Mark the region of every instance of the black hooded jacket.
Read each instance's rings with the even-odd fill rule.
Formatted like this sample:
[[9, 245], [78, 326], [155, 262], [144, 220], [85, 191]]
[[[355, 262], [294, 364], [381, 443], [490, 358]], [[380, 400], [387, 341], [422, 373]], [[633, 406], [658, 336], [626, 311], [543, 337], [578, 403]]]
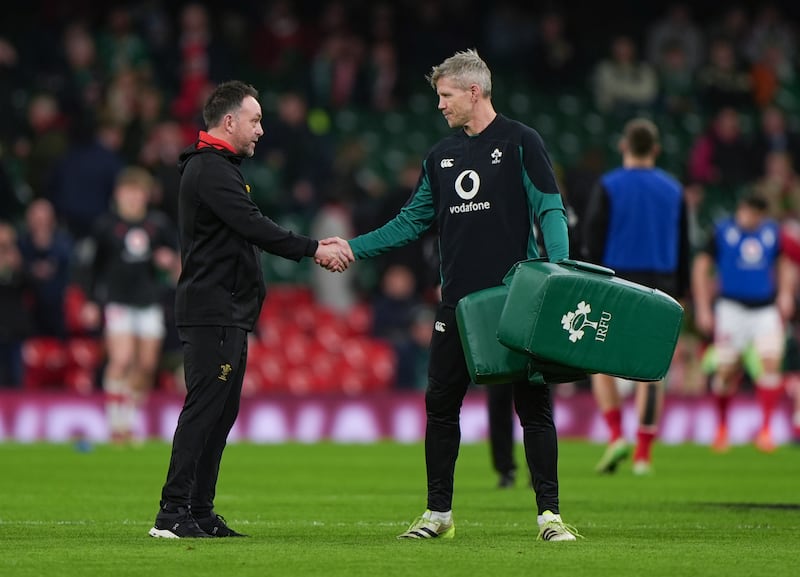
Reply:
[[177, 326], [233, 326], [252, 331], [260, 313], [266, 289], [262, 271], [259, 249], [295, 261], [315, 255], [318, 245], [317, 241], [285, 229], [263, 215], [251, 198], [240, 168], [242, 156], [235, 154], [226, 143], [201, 131], [198, 141], [181, 153], [178, 166], [181, 177], [179, 191], [179, 229], [182, 266], [175, 301]]

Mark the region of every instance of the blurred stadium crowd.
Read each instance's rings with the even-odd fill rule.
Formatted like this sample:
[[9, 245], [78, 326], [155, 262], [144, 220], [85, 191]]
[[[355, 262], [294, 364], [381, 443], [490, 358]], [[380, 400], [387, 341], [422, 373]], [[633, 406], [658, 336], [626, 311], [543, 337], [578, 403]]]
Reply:
[[[207, 3], [54, 1], [34, 0], [4, 16], [0, 27], [0, 364], [4, 368], [0, 387], [58, 387], [85, 392], [95, 389], [104, 351], [96, 328], [85, 326], [80, 312], [87, 297], [82, 281], [93, 222], [108, 211], [116, 176], [127, 166], [144, 167], [155, 177], [152, 204], [175, 222], [177, 207], [177, 157], [203, 127], [200, 113], [205, 96], [215, 83], [235, 78], [250, 82], [261, 92], [265, 132], [253, 159], [242, 165], [256, 202], [268, 216], [288, 227], [319, 238], [336, 235], [348, 238], [382, 224], [403, 205], [418, 177], [422, 155], [448, 130], [424, 77], [431, 67], [457, 50], [476, 47], [493, 71], [493, 99], [497, 110], [533, 126], [542, 134], [557, 170], [577, 245], [582, 212], [598, 175], [619, 163], [616, 147], [623, 121], [637, 114], [654, 118], [662, 133], [661, 165], [682, 180], [691, 213], [691, 241], [701, 247], [715, 219], [730, 212], [743, 191], [757, 189], [769, 198], [771, 215], [780, 220], [800, 218], [800, 86], [797, 35], [798, 7], [788, 2], [648, 3], [635, 9], [620, 0], [587, 7], [575, 2], [404, 0], [398, 2], [323, 0], [309, 2], [233, 0]], [[426, 350], [438, 277], [435, 243], [429, 238], [338, 276], [314, 267], [264, 256], [269, 293], [251, 351], [247, 391], [361, 391], [424, 387]], [[180, 388], [180, 352], [174, 331], [167, 335], [157, 386], [169, 390]], [[678, 347], [687, 360], [675, 381], [689, 393], [695, 348]], [[169, 314], [172, 280], [165, 277], [164, 304]]]

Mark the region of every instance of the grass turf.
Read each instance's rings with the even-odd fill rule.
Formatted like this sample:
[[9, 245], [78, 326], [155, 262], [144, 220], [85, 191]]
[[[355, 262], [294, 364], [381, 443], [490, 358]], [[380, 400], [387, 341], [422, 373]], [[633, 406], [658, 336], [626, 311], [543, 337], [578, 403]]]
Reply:
[[271, 445], [232, 444], [225, 452], [216, 505], [233, 528], [249, 534], [249, 539], [159, 540], [148, 538], [169, 456], [168, 444], [153, 443], [132, 451], [100, 445], [83, 454], [70, 445], [0, 444], [0, 575], [6, 577], [59, 575], [325, 576], [492, 575], [648, 576], [717, 575], [728, 577], [796, 575], [797, 537], [800, 532], [800, 448], [786, 446], [767, 456], [749, 447], [736, 447], [726, 455], [714, 455], [701, 446], [656, 446], [656, 474], [645, 478], [632, 476], [629, 461], [614, 476], [597, 476], [592, 470], [604, 447], [569, 439], [561, 442], [560, 461], [562, 516], [586, 537], [575, 543], [536, 542], [534, 497], [521, 476], [515, 489], [497, 490], [486, 444], [463, 445], [457, 467], [454, 509], [457, 531], [455, 540], [412, 542], [394, 539], [425, 506], [425, 482], [422, 446], [385, 443], [371, 445], [301, 444]]

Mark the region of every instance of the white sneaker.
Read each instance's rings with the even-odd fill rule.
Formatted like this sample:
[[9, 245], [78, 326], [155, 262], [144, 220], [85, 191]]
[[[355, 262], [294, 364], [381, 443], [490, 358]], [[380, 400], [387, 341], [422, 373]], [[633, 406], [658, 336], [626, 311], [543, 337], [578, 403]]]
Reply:
[[431, 512], [427, 509], [424, 514], [416, 519], [412, 523], [406, 531], [396, 537], [399, 539], [421, 539], [442, 538], [449, 539], [454, 537], [455, 533], [455, 528], [452, 520], [448, 523], [433, 520], [429, 518]]
[[633, 470], [634, 475], [640, 476], [644, 476], [651, 475], [653, 472], [652, 466], [649, 461], [641, 460], [634, 461]]
[[564, 523], [559, 514], [554, 514], [548, 510], [541, 515], [541, 520], [539, 523], [539, 532], [536, 540], [553, 541], [575, 541], [578, 537], [582, 537], [575, 528]]
[[631, 448], [624, 438], [620, 438], [609, 444], [603, 454], [600, 460], [595, 467], [595, 471], [602, 474], [610, 474], [615, 472], [619, 464], [624, 460], [630, 456]]

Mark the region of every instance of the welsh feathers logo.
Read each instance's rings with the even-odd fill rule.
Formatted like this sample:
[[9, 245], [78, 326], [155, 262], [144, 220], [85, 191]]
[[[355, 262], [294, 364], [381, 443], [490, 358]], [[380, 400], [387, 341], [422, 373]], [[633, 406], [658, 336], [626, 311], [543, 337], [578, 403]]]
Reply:
[[220, 373], [216, 379], [223, 381], [227, 381], [228, 377], [232, 370], [232, 366], [228, 363], [220, 365]]
[[604, 342], [608, 333], [609, 323], [611, 319], [611, 313], [604, 311], [600, 314], [599, 320], [591, 320], [589, 315], [593, 312], [591, 305], [585, 301], [582, 301], [577, 304], [576, 309], [563, 315], [561, 321], [562, 328], [569, 333], [569, 340], [574, 343], [582, 339], [585, 333], [585, 329], [593, 329], [595, 332], [595, 341]]

